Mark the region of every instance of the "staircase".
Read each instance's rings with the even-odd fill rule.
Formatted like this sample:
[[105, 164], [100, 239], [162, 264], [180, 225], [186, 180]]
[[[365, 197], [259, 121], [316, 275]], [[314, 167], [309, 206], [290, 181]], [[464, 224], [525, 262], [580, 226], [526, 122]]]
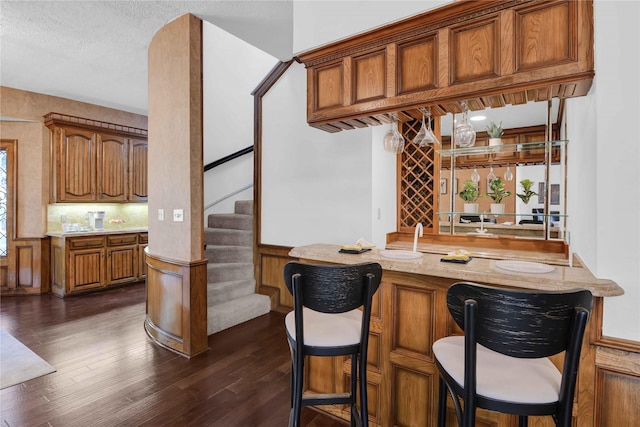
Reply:
[[270, 297], [256, 293], [256, 281], [254, 275], [253, 252], [253, 201], [236, 201], [233, 214], [212, 214], [208, 216], [208, 226], [204, 229], [205, 256], [209, 261], [207, 269], [207, 336], [267, 313], [271, 310]]

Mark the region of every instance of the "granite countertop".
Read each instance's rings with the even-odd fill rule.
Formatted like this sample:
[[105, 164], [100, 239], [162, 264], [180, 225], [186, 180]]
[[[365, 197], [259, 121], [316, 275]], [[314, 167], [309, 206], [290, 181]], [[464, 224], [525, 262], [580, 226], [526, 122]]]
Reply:
[[[384, 270], [460, 280], [538, 290], [564, 290], [576, 288], [585, 288], [590, 290], [595, 297], [606, 297], [622, 295], [624, 290], [611, 280], [595, 278], [588, 269], [581, 267], [572, 267], [561, 265], [553, 265], [553, 271], [546, 273], [519, 273], [503, 270], [495, 266], [497, 259], [475, 257], [467, 264], [461, 264], [441, 262], [442, 253], [435, 248], [434, 253], [423, 253], [421, 258], [413, 260], [396, 260], [386, 258], [380, 255], [381, 249], [376, 249], [356, 255], [339, 253], [340, 246], [328, 244], [314, 244], [292, 248], [289, 255], [296, 258], [314, 261], [320, 261], [341, 264], [353, 264], [365, 262], [378, 262]], [[428, 245], [422, 245], [418, 248], [423, 252], [429, 249]], [[530, 261], [539, 262], [539, 258], [533, 257]]]
[[130, 227], [132, 228], [110, 229], [101, 230], [81, 231], [66, 232], [60, 231], [49, 231], [45, 234], [48, 236], [55, 237], [70, 237], [89, 236], [93, 235], [116, 234], [137, 233], [148, 232], [148, 227]]

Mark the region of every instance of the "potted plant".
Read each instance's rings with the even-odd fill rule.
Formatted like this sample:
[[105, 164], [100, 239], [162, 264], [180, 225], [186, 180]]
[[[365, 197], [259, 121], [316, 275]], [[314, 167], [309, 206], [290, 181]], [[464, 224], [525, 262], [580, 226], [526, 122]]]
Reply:
[[532, 181], [528, 179], [524, 179], [520, 181], [520, 184], [523, 188], [523, 193], [519, 193], [515, 194], [526, 204], [529, 202], [531, 197], [539, 194], [531, 190], [536, 181]]
[[511, 195], [511, 192], [507, 191], [505, 187], [504, 183], [499, 177], [490, 182], [490, 192], [486, 195], [489, 197], [495, 202], [491, 204], [491, 214], [504, 214], [504, 204], [501, 203], [503, 199]]
[[464, 213], [478, 213], [478, 203], [475, 203], [480, 195], [477, 184], [471, 180], [467, 180], [464, 184], [463, 188], [459, 193], [460, 198], [464, 201]]
[[502, 125], [501, 121], [499, 125], [494, 122], [490, 122], [490, 123], [486, 128], [487, 132], [489, 136], [489, 146], [495, 146], [502, 145], [501, 137], [504, 131]]

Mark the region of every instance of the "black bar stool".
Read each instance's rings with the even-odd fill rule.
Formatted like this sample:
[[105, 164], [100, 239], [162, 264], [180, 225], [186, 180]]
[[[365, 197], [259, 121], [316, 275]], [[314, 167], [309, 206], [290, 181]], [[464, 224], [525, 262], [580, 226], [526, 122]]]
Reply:
[[[577, 374], [584, 333], [592, 305], [591, 291], [581, 289], [559, 292], [509, 290], [470, 283], [457, 283], [448, 288], [447, 305], [454, 320], [464, 331], [464, 336], [450, 336], [437, 340], [432, 346], [440, 376], [438, 427], [444, 427], [446, 423], [446, 398], [448, 390], [453, 399], [459, 426], [470, 427], [475, 426], [475, 411], [477, 407], [499, 412], [519, 415], [519, 427], [527, 427], [528, 416], [552, 415], [557, 426], [570, 427]], [[566, 351], [562, 374], [547, 357]], [[461, 406], [460, 397], [464, 403], [464, 410]]]
[[[349, 404], [351, 412], [351, 426], [368, 426], [366, 364], [372, 298], [380, 284], [382, 272], [381, 266], [376, 263], [370, 263], [342, 266], [317, 265], [290, 262], [284, 267], [284, 277], [287, 287], [294, 297], [294, 310], [285, 316], [285, 324], [292, 356], [291, 391], [291, 408], [289, 427], [299, 427], [301, 408], [305, 406], [336, 404]], [[351, 380], [349, 393], [327, 394], [319, 394], [303, 393], [304, 361], [306, 355], [319, 356], [330, 356], [351, 355]], [[358, 387], [360, 394], [360, 409], [359, 413], [356, 404], [356, 396]]]

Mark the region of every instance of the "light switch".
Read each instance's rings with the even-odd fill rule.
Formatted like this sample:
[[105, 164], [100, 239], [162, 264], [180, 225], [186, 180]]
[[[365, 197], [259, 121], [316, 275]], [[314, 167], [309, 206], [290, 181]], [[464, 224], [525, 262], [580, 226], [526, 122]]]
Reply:
[[158, 220], [160, 221], [164, 221], [164, 209], [158, 209]]
[[183, 222], [183, 209], [174, 209], [173, 212], [173, 221], [176, 222]]

